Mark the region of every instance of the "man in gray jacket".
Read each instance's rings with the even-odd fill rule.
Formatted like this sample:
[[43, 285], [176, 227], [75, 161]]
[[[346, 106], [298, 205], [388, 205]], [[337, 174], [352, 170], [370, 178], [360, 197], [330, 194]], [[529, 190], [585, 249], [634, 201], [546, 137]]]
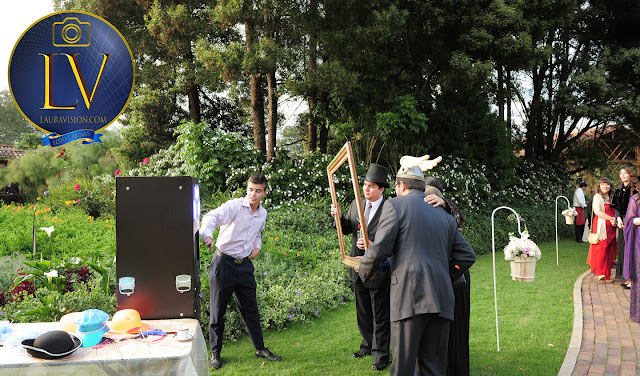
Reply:
[[418, 166], [398, 171], [395, 187], [398, 197], [389, 199], [383, 207], [375, 240], [362, 257], [358, 272], [363, 281], [376, 278], [377, 265], [390, 257], [391, 269], [391, 281], [390, 306], [392, 357], [391, 375], [412, 375], [416, 369], [419, 375], [444, 375], [446, 370], [449, 322], [454, 316], [454, 297], [451, 280], [458, 277], [476, 261], [474, 252], [457, 228], [454, 218], [441, 208], [424, 203], [424, 177]]

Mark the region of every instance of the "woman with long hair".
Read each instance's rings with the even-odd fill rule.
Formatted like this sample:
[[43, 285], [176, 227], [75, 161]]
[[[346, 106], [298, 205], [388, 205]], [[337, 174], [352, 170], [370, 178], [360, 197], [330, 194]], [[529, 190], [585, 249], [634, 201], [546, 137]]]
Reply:
[[611, 180], [605, 178], [601, 178], [592, 202], [593, 218], [591, 232], [597, 234], [598, 243], [590, 246], [587, 262], [591, 267], [591, 272], [595, 274], [599, 280], [605, 280], [611, 283], [611, 269], [613, 261], [613, 256], [617, 249], [615, 221], [615, 210], [610, 207], [613, 196]]
[[[630, 197], [639, 192], [636, 187], [639, 183], [638, 177], [633, 168], [627, 167], [620, 168], [619, 176], [621, 183], [614, 193], [611, 206], [616, 210], [617, 242], [618, 247], [616, 269], [616, 279], [623, 279], [623, 271], [625, 248], [624, 234], [623, 232], [626, 214], [629, 203]], [[622, 286], [628, 290], [630, 281], [624, 278]]]
[[[637, 193], [630, 198], [624, 224], [625, 254], [625, 259], [623, 271], [625, 279], [630, 279], [630, 318], [636, 322], [640, 322], [640, 193]], [[633, 185], [637, 192], [640, 191], [640, 182]]]

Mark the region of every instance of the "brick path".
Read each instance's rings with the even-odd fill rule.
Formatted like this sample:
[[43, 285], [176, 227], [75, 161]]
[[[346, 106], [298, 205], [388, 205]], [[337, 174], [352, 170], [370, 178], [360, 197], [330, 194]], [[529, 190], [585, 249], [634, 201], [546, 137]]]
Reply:
[[629, 317], [629, 290], [624, 289], [620, 284], [621, 280], [616, 280], [612, 283], [599, 282], [594, 274], [588, 273], [583, 278], [581, 286], [583, 324], [582, 329], [582, 339], [573, 370], [571, 375], [580, 376], [611, 375], [639, 375], [638, 370], [640, 363], [640, 324], [631, 321]]

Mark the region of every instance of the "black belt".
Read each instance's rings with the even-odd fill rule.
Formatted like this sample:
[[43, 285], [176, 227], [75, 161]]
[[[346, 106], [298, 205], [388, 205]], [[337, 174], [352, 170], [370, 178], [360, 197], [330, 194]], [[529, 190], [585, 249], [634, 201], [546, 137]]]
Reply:
[[224, 259], [232, 262], [236, 264], [241, 264], [249, 257], [239, 258], [235, 258], [229, 255], [223, 253], [218, 250], [215, 251], [216, 255]]

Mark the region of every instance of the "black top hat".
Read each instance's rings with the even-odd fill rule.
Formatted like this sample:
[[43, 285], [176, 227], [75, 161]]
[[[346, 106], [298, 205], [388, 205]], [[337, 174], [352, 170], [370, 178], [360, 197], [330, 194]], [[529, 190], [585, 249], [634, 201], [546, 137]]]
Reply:
[[23, 341], [22, 345], [31, 356], [44, 359], [57, 359], [69, 355], [78, 349], [82, 344], [81, 339], [71, 333], [59, 330], [53, 330], [40, 335], [35, 339], [28, 339]]
[[389, 188], [390, 186], [387, 181], [388, 169], [383, 166], [379, 165], [380, 164], [371, 163], [368, 170], [364, 180], [369, 182], [374, 183], [381, 187], [385, 188]]

